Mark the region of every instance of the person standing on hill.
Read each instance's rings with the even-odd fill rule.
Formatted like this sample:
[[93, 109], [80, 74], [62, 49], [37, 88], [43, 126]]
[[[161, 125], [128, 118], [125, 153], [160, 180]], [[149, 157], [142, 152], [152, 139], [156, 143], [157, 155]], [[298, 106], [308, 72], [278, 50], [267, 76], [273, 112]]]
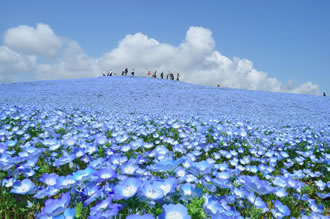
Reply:
[[164, 75], [162, 71], [160, 75], [160, 76], [162, 80]]
[[134, 77], [135, 72], [134, 67], [131, 73], [132, 76]]
[[149, 72], [147, 74], [149, 78], [151, 75], [151, 71], [147, 71]]
[[128, 68], [125, 68], [125, 76], [127, 76], [128, 72]]
[[156, 72], [154, 72], [152, 77], [155, 78], [156, 78], [157, 70], [154, 71]]
[[323, 96], [326, 96], [326, 94], [327, 93], [323, 92]]
[[175, 80], [179, 81], [180, 76], [178, 72], [177, 74], [177, 79]]

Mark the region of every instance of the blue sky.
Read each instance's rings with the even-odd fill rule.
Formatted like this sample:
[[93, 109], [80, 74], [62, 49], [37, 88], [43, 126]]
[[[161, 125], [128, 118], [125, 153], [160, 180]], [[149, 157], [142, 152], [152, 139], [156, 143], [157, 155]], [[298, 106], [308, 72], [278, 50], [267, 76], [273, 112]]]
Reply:
[[[215, 44], [212, 51], [217, 51], [232, 60], [236, 57], [251, 61], [255, 70], [267, 73], [267, 77], [276, 79], [285, 85], [288, 80], [294, 80], [297, 87], [307, 81], [319, 86], [319, 92], [326, 91], [330, 96], [330, 1], [323, 0], [319, 1], [258, 1], [254, 0], [246, 1], [241, 0], [225, 1], [198, 1], [194, 0], [168, 1], [90, 1], [86, 2], [76, 1], [59, 1], [6, 1], [0, 3], [0, 33], [3, 37], [0, 45], [9, 46], [4, 41], [4, 36], [8, 29], [24, 25], [35, 28], [38, 23], [47, 24], [56, 35], [62, 39], [74, 40], [87, 56], [98, 59], [118, 47], [118, 42], [124, 39], [127, 34], [135, 34], [139, 32], [150, 39], [154, 39], [163, 44], [168, 44], [176, 48], [186, 41], [187, 30], [191, 27], [202, 27], [210, 31]], [[260, 86], [250, 87], [243, 83], [224, 82], [229, 87], [233, 87], [253, 89], [268, 89]], [[42, 62], [56, 62], [46, 57], [37, 56], [36, 66]], [[21, 73], [16, 77], [11, 77], [10, 81], [20, 81]], [[182, 73], [186, 70], [195, 68], [179, 68]], [[187, 81], [198, 82], [193, 80], [186, 74]], [[196, 72], [194, 77], [204, 77]], [[157, 68], [161, 64], [157, 63], [153, 67]], [[41, 78], [31, 76], [31, 80]], [[22, 77], [26, 80], [30, 77]], [[200, 82], [206, 84], [206, 80]], [[56, 74], [56, 70], [51, 74]], [[222, 77], [220, 81], [225, 81]], [[141, 65], [140, 70], [144, 69]]]

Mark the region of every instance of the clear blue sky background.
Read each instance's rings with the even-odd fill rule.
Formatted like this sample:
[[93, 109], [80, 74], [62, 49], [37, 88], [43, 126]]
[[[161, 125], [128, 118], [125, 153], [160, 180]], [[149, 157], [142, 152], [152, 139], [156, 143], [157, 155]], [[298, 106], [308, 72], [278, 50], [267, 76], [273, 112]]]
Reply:
[[26, 1], [9, 0], [0, 2], [0, 34], [4, 34], [7, 29], [22, 24], [32, 26], [41, 23], [49, 24], [57, 35], [64, 36], [77, 41], [82, 48], [91, 56], [97, 57], [117, 46], [118, 41], [126, 35], [141, 32], [161, 42], [175, 45], [179, 45], [185, 37], [187, 29], [191, 26], [201, 26], [210, 29], [216, 42], [216, 49], [226, 56], [231, 57], [235, 56], [251, 60], [257, 70], [267, 72], [270, 77], [275, 77], [284, 82], [291, 79], [296, 80], [297, 84], [310, 81], [319, 85], [321, 92], [326, 91], [330, 96], [330, 0], [315, 1], [309, 0], [285, 0], [271, 1], [249, 0], [216, 0], [206, 1], [198, 0], [160, 1], [154, 0], [86, 1], [68, 0], [46, 1], [42, 0]]

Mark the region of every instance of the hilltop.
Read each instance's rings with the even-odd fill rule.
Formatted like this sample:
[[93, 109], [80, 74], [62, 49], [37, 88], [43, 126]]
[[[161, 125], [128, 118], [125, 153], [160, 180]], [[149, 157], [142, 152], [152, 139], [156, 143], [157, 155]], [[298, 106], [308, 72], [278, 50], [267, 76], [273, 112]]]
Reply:
[[42, 108], [75, 108], [100, 111], [107, 113], [115, 113], [121, 115], [134, 114], [158, 116], [166, 116], [182, 118], [191, 117], [198, 117], [206, 119], [246, 120], [256, 122], [277, 124], [312, 125], [318, 126], [320, 124], [327, 125], [330, 121], [330, 99], [326, 97], [296, 94], [278, 93], [270, 92], [211, 87], [192, 84], [182, 82], [140, 77], [101, 77], [95, 78], [68, 80], [40, 81], [8, 84], [0, 84], [0, 105], [36, 106]]

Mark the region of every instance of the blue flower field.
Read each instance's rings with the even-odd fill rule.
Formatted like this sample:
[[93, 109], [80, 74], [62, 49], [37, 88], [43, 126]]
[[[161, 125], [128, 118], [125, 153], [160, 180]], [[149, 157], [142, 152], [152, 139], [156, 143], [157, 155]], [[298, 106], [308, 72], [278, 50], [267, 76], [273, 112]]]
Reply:
[[142, 219], [259, 218], [330, 218], [330, 100], [326, 97], [209, 87], [174, 81], [137, 77], [101, 77], [88, 79], [0, 84], [0, 218], [115, 218]]

